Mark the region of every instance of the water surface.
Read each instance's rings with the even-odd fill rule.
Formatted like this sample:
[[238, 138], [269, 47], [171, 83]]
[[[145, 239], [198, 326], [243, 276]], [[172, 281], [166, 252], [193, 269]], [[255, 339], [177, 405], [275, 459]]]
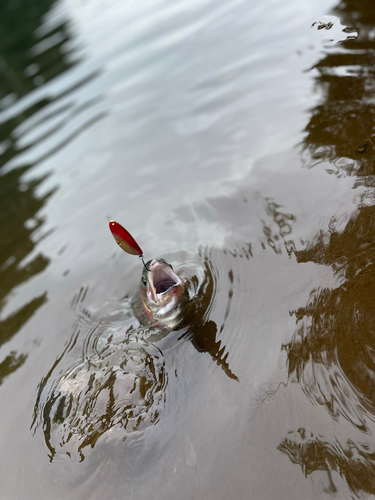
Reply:
[[[373, 433], [375, 416], [374, 271], [375, 229], [374, 196], [374, 75], [375, 11], [370, 1], [282, 1], [251, 2], [93, 1], [47, 0], [31, 2], [13, 0], [0, 6], [0, 388], [1, 498], [69, 499], [88, 498], [243, 499], [247, 498], [310, 499], [336, 497], [347, 499], [375, 494]], [[107, 228], [112, 217], [130, 229], [148, 258], [163, 256], [189, 281], [193, 305], [185, 324], [172, 332], [160, 332], [142, 323], [137, 314], [137, 293], [141, 272], [140, 262], [117, 248]]]

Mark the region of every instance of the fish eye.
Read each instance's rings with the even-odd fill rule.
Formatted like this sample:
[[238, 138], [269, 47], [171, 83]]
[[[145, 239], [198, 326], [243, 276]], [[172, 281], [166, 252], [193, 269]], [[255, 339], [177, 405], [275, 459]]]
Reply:
[[145, 287], [147, 285], [147, 281], [145, 277], [143, 275], [141, 279], [142, 281], [142, 283]]

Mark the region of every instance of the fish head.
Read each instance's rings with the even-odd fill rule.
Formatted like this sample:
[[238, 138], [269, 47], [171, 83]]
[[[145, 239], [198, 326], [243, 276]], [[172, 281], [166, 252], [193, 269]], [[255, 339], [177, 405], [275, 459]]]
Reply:
[[180, 322], [183, 316], [183, 304], [187, 302], [188, 295], [186, 287], [183, 281], [174, 271], [171, 265], [161, 258], [150, 260], [143, 269], [140, 286], [143, 306], [148, 316], [159, 326], [163, 326], [174, 327]]

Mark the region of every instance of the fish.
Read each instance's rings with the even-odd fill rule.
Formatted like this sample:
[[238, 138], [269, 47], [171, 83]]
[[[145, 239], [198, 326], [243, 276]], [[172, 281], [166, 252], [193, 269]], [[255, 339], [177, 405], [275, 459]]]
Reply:
[[182, 279], [174, 271], [172, 265], [166, 262], [163, 258], [153, 259], [145, 263], [143, 257], [143, 251], [135, 240], [127, 230], [117, 222], [111, 220], [109, 224], [109, 228], [117, 243], [125, 252], [133, 255], [137, 255], [142, 259], [143, 269], [140, 287], [143, 307], [146, 314], [156, 326], [174, 328], [182, 321], [184, 306], [188, 300], [188, 293], [186, 285]]
[[183, 320], [185, 307], [189, 299], [187, 288], [185, 283], [181, 278], [173, 269], [172, 265], [167, 262], [162, 258], [149, 260], [144, 267], [140, 285], [143, 308], [148, 316], [157, 326], [175, 328]]

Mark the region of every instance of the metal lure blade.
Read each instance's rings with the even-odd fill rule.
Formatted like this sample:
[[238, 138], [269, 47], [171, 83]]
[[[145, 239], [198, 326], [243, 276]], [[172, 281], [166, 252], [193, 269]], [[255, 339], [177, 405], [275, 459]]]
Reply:
[[141, 249], [137, 243], [131, 235], [125, 228], [115, 221], [111, 220], [109, 223], [109, 228], [113, 236], [120, 247], [126, 252], [133, 255], [137, 255], [142, 257], [143, 253], [142, 249]]

